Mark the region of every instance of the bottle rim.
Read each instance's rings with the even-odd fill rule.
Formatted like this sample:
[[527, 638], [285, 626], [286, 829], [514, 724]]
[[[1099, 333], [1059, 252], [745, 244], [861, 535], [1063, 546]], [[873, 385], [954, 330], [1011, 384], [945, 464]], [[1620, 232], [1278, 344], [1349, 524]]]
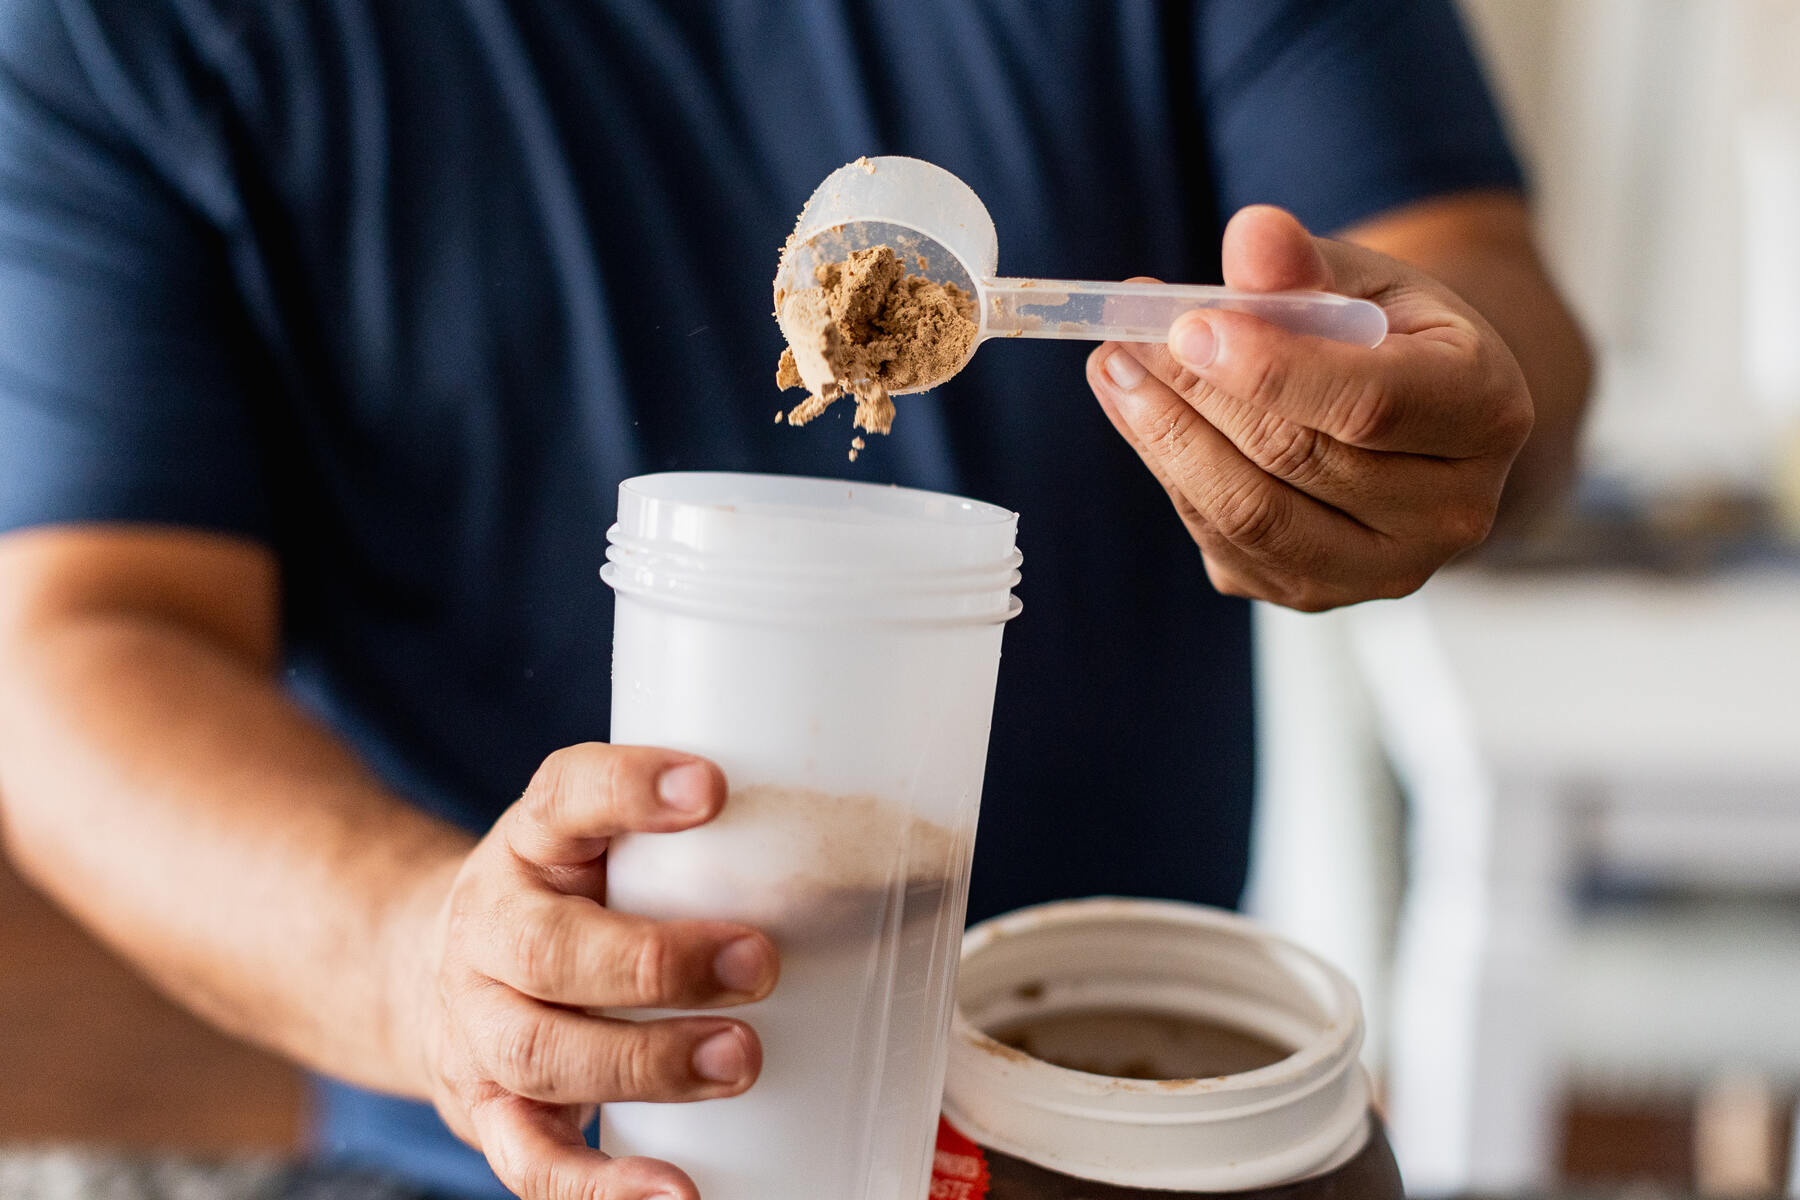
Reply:
[[[1363, 1020], [1355, 987], [1341, 971], [1308, 950], [1238, 915], [1187, 903], [1102, 897], [1035, 906], [978, 924], [965, 937], [950, 1046], [944, 1110], [951, 1123], [985, 1146], [1073, 1176], [1122, 1186], [1198, 1192], [1234, 1191], [1276, 1186], [1325, 1172], [1353, 1158], [1370, 1137], [1370, 1086], [1359, 1059]], [[1293, 1048], [1286, 1058], [1239, 1074], [1184, 1080], [1138, 1080], [1091, 1074], [1036, 1059], [991, 1038], [982, 1029], [1026, 1016], [1112, 1008], [1191, 1016], [1243, 1027]]]
[[619, 519], [610, 529], [602, 579], [623, 597], [706, 618], [808, 626], [947, 626], [992, 624], [1012, 619], [1022, 608], [1010, 589], [1018, 583], [1022, 557], [1013, 543], [1017, 516], [1004, 508], [941, 493], [841, 480], [714, 472], [680, 472], [634, 477], [619, 485]]

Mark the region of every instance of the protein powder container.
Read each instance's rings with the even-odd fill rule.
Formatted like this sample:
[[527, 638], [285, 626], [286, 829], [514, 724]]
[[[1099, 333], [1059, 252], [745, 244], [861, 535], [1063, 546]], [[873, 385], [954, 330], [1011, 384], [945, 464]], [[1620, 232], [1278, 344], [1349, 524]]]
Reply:
[[1384, 1132], [1370, 1105], [1370, 1084], [1358, 1058], [1363, 1028], [1358, 994], [1345, 975], [1318, 957], [1234, 914], [1176, 902], [1096, 898], [1031, 907], [984, 923], [965, 935], [931, 1200], [1124, 1200], [1129, 1197], [1276, 1195], [1299, 1200], [1401, 1200], [1402, 1184]]

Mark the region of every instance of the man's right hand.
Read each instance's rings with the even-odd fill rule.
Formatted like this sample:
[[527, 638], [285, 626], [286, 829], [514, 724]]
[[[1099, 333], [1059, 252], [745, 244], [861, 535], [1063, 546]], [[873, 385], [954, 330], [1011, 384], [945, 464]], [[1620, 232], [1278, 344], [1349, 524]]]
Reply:
[[766, 936], [744, 925], [707, 921], [656, 921], [604, 908], [604, 853], [609, 837], [626, 831], [672, 832], [703, 824], [719, 813], [727, 791], [719, 768], [691, 756], [654, 749], [587, 744], [558, 751], [543, 762], [527, 790], [465, 859], [438, 904], [425, 956], [417, 1029], [433, 1100], [451, 1129], [482, 1151], [502, 1183], [527, 1200], [698, 1200], [694, 1183], [675, 1166], [648, 1159], [608, 1159], [585, 1145], [581, 1131], [597, 1104], [614, 1101], [691, 1101], [736, 1095], [752, 1085], [761, 1067], [761, 1044], [747, 1024], [727, 1018], [686, 1017], [634, 1022], [592, 1012], [640, 1007], [701, 1008], [749, 1003], [770, 993], [778, 971], [776, 949]]

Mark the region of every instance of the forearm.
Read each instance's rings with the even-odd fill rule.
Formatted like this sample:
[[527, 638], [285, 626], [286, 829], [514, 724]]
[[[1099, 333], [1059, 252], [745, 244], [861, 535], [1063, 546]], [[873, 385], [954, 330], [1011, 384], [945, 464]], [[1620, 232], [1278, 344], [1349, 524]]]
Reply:
[[1526, 210], [1515, 195], [1473, 194], [1436, 200], [1346, 231], [1342, 236], [1422, 268], [1456, 291], [1493, 326], [1517, 359], [1533, 398], [1534, 420], [1531, 436], [1512, 466], [1493, 535], [1517, 534], [1557, 504], [1575, 471], [1577, 439], [1592, 380], [1592, 361], [1582, 332], [1549, 277], [1533, 245]]
[[422, 1095], [425, 1087], [407, 1029], [408, 956], [420, 953], [432, 906], [472, 839], [419, 813], [384, 790], [342, 745], [281, 696], [264, 674], [192, 630], [143, 616], [84, 613], [7, 636], [0, 685], [0, 809], [10, 850], [23, 871], [176, 998], [217, 1024], [315, 1068], [380, 1089]]
[[1492, 537], [1521, 534], [1560, 502], [1575, 472], [1577, 439], [1591, 381], [1591, 360], [1578, 327], [1537, 263], [1482, 247], [1473, 247], [1433, 271], [1483, 315], [1510, 347], [1531, 389], [1534, 417], [1533, 432], [1512, 466]]

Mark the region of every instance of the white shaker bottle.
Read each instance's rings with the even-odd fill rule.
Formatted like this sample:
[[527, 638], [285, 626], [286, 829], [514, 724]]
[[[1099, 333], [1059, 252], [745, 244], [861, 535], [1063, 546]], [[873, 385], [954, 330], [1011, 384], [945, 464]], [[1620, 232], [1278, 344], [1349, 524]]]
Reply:
[[644, 916], [738, 919], [767, 931], [781, 951], [781, 979], [768, 1000], [730, 1010], [757, 1029], [765, 1050], [761, 1078], [743, 1096], [689, 1104], [620, 1103], [603, 1106], [600, 1144], [607, 1153], [663, 1157], [688, 1171], [708, 1200], [916, 1200], [926, 1194], [1003, 624], [1018, 612], [1015, 513], [957, 497], [862, 483], [773, 476], [690, 473], [645, 476], [623, 482], [603, 579], [616, 590], [612, 740], [702, 753], [722, 766], [732, 789], [721, 817], [698, 830], [620, 837], [609, 850], [608, 904]]

